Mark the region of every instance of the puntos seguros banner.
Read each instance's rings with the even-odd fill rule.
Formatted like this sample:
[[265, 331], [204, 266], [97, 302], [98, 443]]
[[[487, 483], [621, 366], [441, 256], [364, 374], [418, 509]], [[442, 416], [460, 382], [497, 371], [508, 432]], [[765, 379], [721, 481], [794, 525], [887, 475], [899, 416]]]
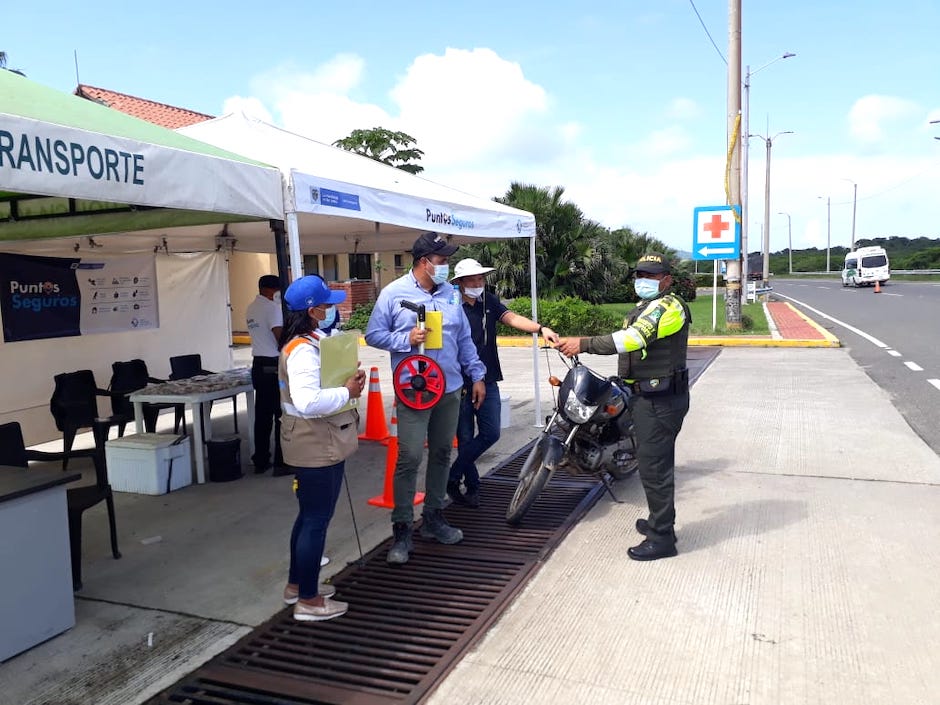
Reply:
[[75, 336], [96, 333], [159, 329], [155, 258], [153, 254], [71, 258], [0, 253], [0, 312], [5, 342]]

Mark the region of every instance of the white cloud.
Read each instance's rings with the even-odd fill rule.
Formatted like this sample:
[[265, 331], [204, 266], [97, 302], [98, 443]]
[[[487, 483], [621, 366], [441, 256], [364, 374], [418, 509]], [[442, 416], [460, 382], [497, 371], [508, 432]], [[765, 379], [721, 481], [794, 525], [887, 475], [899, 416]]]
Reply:
[[665, 111], [666, 118], [680, 120], [688, 120], [695, 119], [701, 116], [702, 112], [701, 108], [695, 101], [685, 98], [674, 98]]
[[874, 145], [881, 143], [890, 138], [890, 131], [900, 123], [915, 119], [921, 115], [922, 111], [914, 102], [890, 96], [876, 95], [868, 95], [857, 100], [850, 109], [848, 116], [850, 135], [863, 144]]

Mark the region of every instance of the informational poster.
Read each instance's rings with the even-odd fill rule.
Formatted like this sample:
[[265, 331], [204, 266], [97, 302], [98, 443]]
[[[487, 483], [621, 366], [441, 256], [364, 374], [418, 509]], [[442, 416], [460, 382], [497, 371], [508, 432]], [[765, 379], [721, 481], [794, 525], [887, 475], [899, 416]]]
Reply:
[[159, 325], [155, 258], [152, 254], [93, 257], [53, 257], [0, 253], [0, 312], [2, 316], [4, 341], [9, 342], [74, 336], [98, 333], [157, 329]]

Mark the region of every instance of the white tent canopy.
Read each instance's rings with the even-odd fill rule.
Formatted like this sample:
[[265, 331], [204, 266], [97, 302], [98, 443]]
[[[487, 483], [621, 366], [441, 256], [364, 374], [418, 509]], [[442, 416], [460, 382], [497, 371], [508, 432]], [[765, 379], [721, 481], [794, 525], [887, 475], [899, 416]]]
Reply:
[[83, 99], [53, 90], [7, 71], [0, 71], [0, 241], [40, 240], [120, 233], [128, 250], [134, 244], [128, 233], [145, 230], [164, 230], [189, 225], [216, 224], [231, 220], [283, 218], [282, 186], [278, 170]]
[[[463, 243], [479, 238], [535, 237], [535, 219], [530, 213], [438, 184], [374, 160], [303, 137], [241, 113], [232, 113], [222, 117], [181, 128], [179, 132], [224, 149], [229, 149], [280, 168], [285, 178], [285, 215], [295, 277], [299, 274], [299, 253], [332, 253], [408, 250], [419, 232], [431, 230], [452, 236], [454, 242]], [[233, 226], [229, 231], [236, 237], [248, 236], [249, 227]]]

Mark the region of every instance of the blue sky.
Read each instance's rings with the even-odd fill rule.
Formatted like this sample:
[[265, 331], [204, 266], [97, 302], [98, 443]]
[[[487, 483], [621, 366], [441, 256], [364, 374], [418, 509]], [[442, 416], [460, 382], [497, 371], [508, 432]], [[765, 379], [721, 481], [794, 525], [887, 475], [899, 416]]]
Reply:
[[[728, 1], [694, 0], [716, 50], [688, 0], [561, 2], [554, 0], [377, 3], [349, 0], [345, 3], [172, 1], [129, 7], [123, 2], [45, 0], [37, 10], [22, 2], [5, 8], [3, 49], [11, 65], [38, 82], [69, 92], [76, 86], [74, 50], [82, 82], [216, 115], [239, 109], [329, 143], [354, 129], [382, 126], [411, 133], [424, 151], [425, 177], [487, 198], [503, 194], [512, 181], [562, 187], [587, 216], [610, 227], [629, 226], [679, 249], [691, 249], [693, 207], [724, 204], [724, 170], [727, 134], [727, 53]], [[742, 65], [752, 67], [750, 133], [774, 137], [772, 150], [770, 235], [773, 252], [787, 247], [789, 213], [794, 247], [827, 247], [827, 198], [831, 200], [828, 242], [846, 247], [851, 239], [853, 182], [857, 184], [857, 236], [940, 236], [940, 126], [928, 122], [940, 119], [940, 2], [909, 0], [902, 7], [882, 0], [762, 2], [743, 0]], [[758, 250], [764, 210], [765, 142], [750, 138], [750, 251]], [[767, 65], [786, 51], [797, 56]]]

